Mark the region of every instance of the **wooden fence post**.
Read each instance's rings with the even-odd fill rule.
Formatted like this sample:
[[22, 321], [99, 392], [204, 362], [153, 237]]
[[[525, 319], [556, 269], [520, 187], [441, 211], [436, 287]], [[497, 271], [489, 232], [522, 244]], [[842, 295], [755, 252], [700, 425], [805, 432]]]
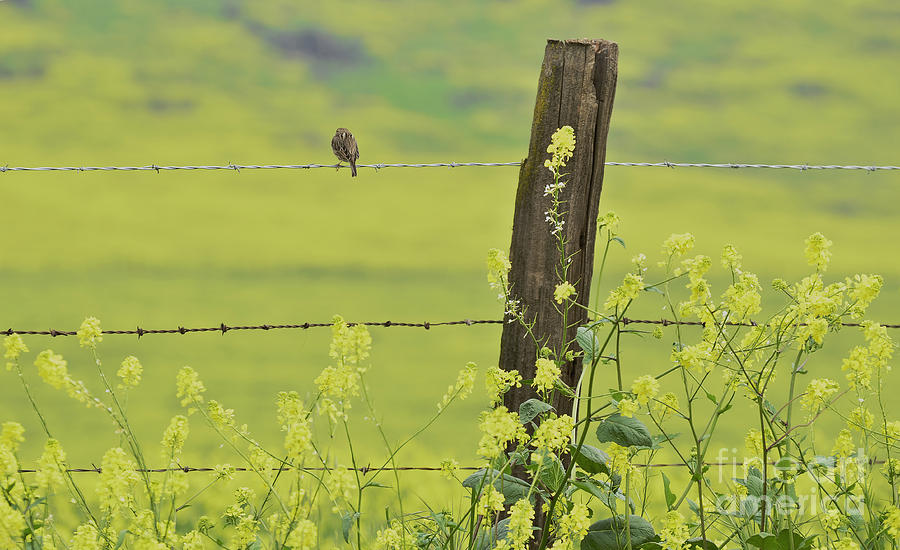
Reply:
[[[569, 125], [575, 130], [576, 144], [574, 156], [565, 168], [567, 185], [561, 192], [561, 198], [566, 201], [565, 231], [568, 238], [567, 255], [574, 255], [568, 277], [576, 289], [578, 303], [588, 306], [594, 257], [595, 240], [608, 133], [617, 77], [618, 44], [603, 40], [548, 40], [541, 70], [528, 155], [520, 170], [510, 251], [511, 270], [508, 276], [512, 294], [527, 310], [527, 318], [536, 322], [532, 332], [547, 339], [549, 347], [557, 349], [562, 342], [574, 339], [577, 327], [588, 321], [585, 310], [577, 307], [570, 309], [568, 330], [563, 330], [561, 317], [554, 308], [553, 295], [557, 280], [555, 269], [558, 261], [556, 242], [545, 219], [550, 197], [544, 196], [544, 187], [552, 182], [552, 174], [544, 165], [551, 136], [560, 126]], [[506, 370], [518, 370], [524, 379], [534, 378], [537, 351], [533, 342], [518, 323], [506, 323], [503, 328], [499, 366]], [[537, 395], [530, 387], [512, 388], [505, 396], [504, 405], [512, 412], [518, 411], [520, 404]], [[581, 361], [577, 359], [562, 365], [562, 380], [574, 388], [582, 369]], [[560, 414], [572, 412], [573, 399], [558, 396], [552, 404]]]

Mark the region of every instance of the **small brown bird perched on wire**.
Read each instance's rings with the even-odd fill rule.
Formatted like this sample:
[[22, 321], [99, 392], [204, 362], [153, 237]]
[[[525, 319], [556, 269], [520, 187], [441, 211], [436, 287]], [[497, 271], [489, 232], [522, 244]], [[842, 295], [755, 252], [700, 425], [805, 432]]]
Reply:
[[350, 163], [352, 177], [357, 177], [357, 172], [356, 162], [359, 157], [359, 152], [356, 140], [348, 129], [344, 128], [338, 128], [332, 140], [332, 150], [336, 157], [342, 162], [346, 162]]

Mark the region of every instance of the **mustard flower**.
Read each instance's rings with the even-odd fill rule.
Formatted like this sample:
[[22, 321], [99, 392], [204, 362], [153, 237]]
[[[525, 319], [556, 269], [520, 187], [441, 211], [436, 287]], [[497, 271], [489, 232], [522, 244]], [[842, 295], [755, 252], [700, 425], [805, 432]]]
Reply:
[[343, 466], [329, 470], [325, 485], [334, 504], [333, 509], [336, 513], [340, 511], [341, 507], [348, 503], [353, 491], [356, 487], [356, 481], [355, 477], [351, 471]]
[[100, 501], [101, 508], [106, 512], [115, 512], [122, 508], [133, 505], [133, 488], [135, 483], [139, 481], [139, 477], [136, 471], [136, 464], [128, 457], [123, 449], [116, 447], [108, 450], [102, 458], [100, 478], [96, 491]]
[[750, 429], [746, 435], [744, 441], [746, 449], [751, 456], [755, 457], [763, 455], [763, 440], [761, 432], [757, 429]]
[[236, 471], [235, 467], [231, 465], [226, 463], [227, 464], [219, 464], [214, 466], [214, 471], [216, 475], [216, 480], [232, 480]]
[[695, 240], [693, 235], [690, 233], [685, 233], [683, 234], [673, 234], [664, 241], [663, 246], [663, 254], [667, 257], [683, 255], [693, 248]]
[[837, 541], [833, 542], [831, 546], [832, 550], [859, 550], [860, 548], [857, 542], [849, 535], [845, 535], [843, 538]]
[[25, 441], [24, 436], [25, 428], [20, 424], [13, 421], [7, 421], [2, 424], [2, 429], [0, 429], [0, 447], [4, 447], [13, 452], [17, 451], [21, 443]]
[[900, 477], [900, 459], [892, 458], [886, 460], [882, 468], [882, 472], [885, 477], [892, 483]]
[[189, 433], [188, 417], [181, 415], [176, 415], [171, 420], [163, 435], [162, 443], [167, 455], [175, 457], [179, 455], [184, 445]]
[[495, 366], [489, 368], [486, 373], [485, 381], [491, 406], [492, 405], [501, 402], [504, 394], [513, 387], [521, 387], [522, 378], [517, 370], [506, 371]]
[[332, 327], [332, 340], [330, 348], [330, 356], [341, 364], [356, 366], [360, 372], [365, 372], [364, 368], [358, 366], [360, 362], [368, 358], [371, 347], [371, 337], [366, 326], [357, 324], [352, 326], [348, 325], [341, 316], [335, 315]]
[[644, 284], [642, 276], [631, 273], [627, 273], [624, 278], [622, 285], [612, 290], [609, 295], [603, 307], [609, 310], [622, 310], [644, 290]]
[[732, 320], [739, 322], [759, 313], [761, 310], [761, 298], [760, 294], [761, 288], [756, 275], [751, 273], [741, 273], [737, 282], [734, 283], [728, 287], [723, 295], [722, 307], [729, 310], [736, 315], [730, 316]]
[[443, 411], [453, 398], [457, 397], [462, 400], [466, 399], [473, 391], [477, 373], [477, 365], [470, 361], [459, 373], [455, 384], [449, 386], [447, 391], [438, 405], [438, 410]]
[[666, 392], [653, 406], [653, 411], [660, 422], [666, 419], [669, 415], [679, 413], [679, 402], [675, 393], [671, 392]]
[[664, 335], [664, 333], [662, 327], [658, 326], [656, 326], [652, 332], [652, 337], [658, 340], [662, 339]]
[[606, 451], [609, 456], [608, 466], [611, 472], [624, 476], [635, 469], [630, 462], [631, 454], [628, 447], [623, 447], [611, 441]]
[[511, 264], [505, 252], [495, 248], [489, 250], [487, 260], [487, 278], [490, 288], [498, 292], [498, 298], [501, 302], [506, 300], [508, 273], [511, 268]]
[[890, 421], [885, 423], [885, 436], [888, 442], [888, 444], [892, 444], [898, 440], [900, 440], [900, 421]]
[[294, 550], [314, 550], [317, 546], [317, 527], [315, 523], [307, 519], [301, 519], [288, 536], [286, 540], [286, 545]]
[[440, 471], [443, 478], [450, 479], [455, 479], [458, 471], [459, 471], [459, 463], [456, 459], [450, 458], [441, 461], [440, 466], [441, 470]]
[[612, 235], [616, 234], [621, 220], [615, 212], [609, 211], [600, 217], [598, 221], [598, 228], [606, 228], [608, 232]]
[[570, 415], [562, 415], [558, 417], [551, 417], [547, 418], [538, 426], [530, 443], [533, 446], [539, 449], [554, 452], [559, 451], [564, 453], [569, 442], [570, 442], [575, 421]]
[[640, 253], [632, 257], [631, 262], [634, 265], [638, 272], [646, 271], [647, 267], [646, 266], [647, 258], [644, 253]]
[[522, 442], [527, 441], [528, 437], [523, 427], [520, 423], [518, 414], [509, 412], [505, 406], [500, 406], [490, 411], [482, 413], [479, 428], [482, 433], [478, 448], [478, 454], [487, 458], [492, 459], [503, 453], [507, 443], [516, 440]]
[[537, 371], [531, 386], [542, 392], [547, 392], [553, 389], [561, 373], [560, 369], [556, 362], [548, 358], [541, 357], [537, 359], [535, 366]]
[[36, 482], [41, 488], [50, 489], [60, 486], [64, 483], [64, 475], [66, 468], [66, 455], [60, 444], [57, 440], [51, 438], [46, 441], [43, 452], [38, 461], [38, 466], [36, 476]]
[[16, 360], [21, 354], [29, 351], [22, 338], [19, 334], [14, 333], [4, 337], [4, 358], [8, 360]]
[[567, 281], [557, 284], [554, 291], [554, 299], [557, 304], [561, 304], [565, 301], [569, 299], [576, 294], [576, 290], [574, 286]]
[[203, 537], [199, 531], [193, 530], [181, 536], [182, 550], [203, 550], [204, 546]]
[[48, 384], [57, 389], [67, 385], [70, 380], [67, 368], [67, 361], [60, 355], [55, 353], [51, 350], [41, 351], [33, 364], [38, 368], [38, 373], [43, 380]]
[[524, 548], [527, 542], [533, 537], [532, 528], [535, 514], [533, 506], [528, 498], [522, 498], [512, 505], [509, 516], [508, 531], [506, 538], [511, 548]]
[[816, 344], [821, 345], [828, 330], [828, 322], [825, 318], [817, 317], [809, 317], [803, 325], [799, 329], [797, 342], [801, 348], [804, 347], [808, 339], [812, 339]]
[[121, 385], [126, 388], [130, 387], [132, 388], [137, 386], [141, 380], [143, 368], [139, 360], [133, 356], [128, 356], [122, 361], [121, 365], [116, 374], [121, 380]]
[[573, 156], [576, 142], [573, 128], [567, 125], [562, 127], [555, 131], [551, 137], [551, 142], [546, 151], [551, 154], [552, 158], [545, 161], [544, 165], [556, 175], [560, 168], [565, 166], [569, 159]]
[[484, 490], [481, 495], [478, 502], [478, 509], [480, 515], [489, 516], [494, 512], [501, 512], [504, 508], [504, 496], [492, 485], [488, 485]]
[[203, 403], [204, 399], [202, 394], [206, 391], [204, 384], [200, 379], [198, 373], [190, 367], [183, 367], [176, 376], [177, 397], [181, 399], [181, 405], [185, 406]]
[[683, 516], [675, 510], [671, 510], [666, 514], [663, 525], [663, 529], [658, 533], [663, 547], [670, 550], [680, 550], [685, 548], [685, 542], [690, 536], [690, 532], [686, 524]]
[[673, 351], [670, 356], [673, 362], [691, 370], [710, 372], [714, 367], [713, 357], [711, 347], [708, 342], [701, 342], [695, 345], [685, 346], [679, 351]]
[[634, 380], [631, 387], [631, 391], [637, 398], [638, 402], [642, 405], [646, 405], [651, 399], [655, 398], [659, 391], [659, 383], [655, 377], [651, 375], [644, 375]]
[[571, 511], [560, 517], [556, 525], [556, 530], [558, 534], [562, 534], [562, 538], [568, 539], [572, 543], [578, 543], [583, 537], [587, 535], [591, 521], [589, 516], [590, 512], [588, 508], [585, 504], [577, 503], [573, 505]]
[[814, 267], [819, 271], [825, 271], [831, 258], [832, 254], [829, 249], [833, 243], [822, 234], [817, 232], [806, 239], [805, 256], [809, 265]]
[[627, 417], [633, 417], [635, 413], [639, 410], [640, 406], [637, 400], [629, 398], [623, 398], [618, 402], [617, 406], [619, 411], [622, 416]]
[[86, 347], [95, 348], [97, 344], [102, 341], [102, 332], [100, 322], [96, 317], [88, 317], [83, 322], [77, 332], [77, 336], [81, 347]]
[[256, 540], [259, 527], [259, 521], [250, 515], [245, 515], [240, 518], [237, 524], [232, 535], [231, 547], [240, 548], [244, 548], [249, 544]]
[[848, 288], [848, 297], [852, 304], [850, 310], [851, 317], [858, 319], [862, 317], [869, 306], [878, 296], [883, 285], [883, 278], [879, 275], [857, 274], [852, 279], [847, 277], [846, 284]]
[[832, 451], [835, 456], [842, 458], [850, 457], [856, 448], [851, 432], [847, 429], [842, 429], [839, 433], [837, 437]]
[[296, 422], [290, 425], [285, 436], [284, 445], [289, 458], [298, 462], [302, 461], [307, 452], [313, 450], [312, 441], [312, 432], [308, 420], [304, 417], [299, 417]]
[[0, 498], [0, 548], [13, 550], [22, 546], [22, 534], [26, 527], [26, 523], [22, 514], [17, 510], [10, 506], [5, 498]]
[[885, 327], [873, 321], [863, 321], [861, 325], [868, 348], [868, 356], [870, 361], [874, 367], [880, 370], [888, 368], [888, 362], [892, 357], [895, 347], [893, 340], [888, 335]]
[[843, 360], [842, 370], [847, 372], [846, 377], [852, 388], [858, 390], [871, 388], [871, 368], [869, 360], [868, 350], [862, 346], [857, 346], [852, 349], [849, 357]]
[[74, 550], [100, 550], [101, 547], [98, 539], [99, 533], [95, 526], [91, 523], [84, 523], [77, 528], [73, 534], [73, 538], [69, 545]]
[[415, 536], [405, 531], [401, 522], [396, 520], [391, 523], [390, 527], [378, 531], [376, 536], [375, 547], [376, 550], [397, 550], [403, 548], [416, 548]]
[[724, 246], [722, 253], [721, 262], [723, 267], [737, 273], [741, 272], [742, 264], [742, 256], [733, 245], [728, 244]]
[[860, 431], [872, 429], [871, 428], [874, 422], [874, 415], [863, 406], [861, 405], [851, 411], [848, 418], [848, 426], [852, 429]]
[[828, 507], [823, 513], [820, 518], [820, 520], [824, 529], [833, 531], [842, 527], [845, 522], [844, 516], [835, 507]]
[[810, 411], [810, 416], [814, 415], [821, 407], [825, 406], [828, 399], [839, 391], [840, 387], [835, 381], [825, 378], [821, 379], [814, 379], [808, 385], [805, 393], [801, 398], [801, 405], [803, 409]]
[[894, 507], [888, 511], [884, 517], [883, 522], [884, 528], [893, 539], [897, 541], [900, 536], [900, 509]]

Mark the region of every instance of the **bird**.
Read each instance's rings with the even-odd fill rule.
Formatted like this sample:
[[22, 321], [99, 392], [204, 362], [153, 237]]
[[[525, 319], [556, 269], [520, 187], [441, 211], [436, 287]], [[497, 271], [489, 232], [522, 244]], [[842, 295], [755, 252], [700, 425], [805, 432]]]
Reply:
[[336, 132], [332, 140], [332, 149], [335, 156], [342, 162], [346, 162], [350, 163], [351, 171], [351, 177], [357, 177], [357, 171], [356, 162], [359, 157], [359, 152], [357, 142], [351, 132], [345, 128], [337, 128]]

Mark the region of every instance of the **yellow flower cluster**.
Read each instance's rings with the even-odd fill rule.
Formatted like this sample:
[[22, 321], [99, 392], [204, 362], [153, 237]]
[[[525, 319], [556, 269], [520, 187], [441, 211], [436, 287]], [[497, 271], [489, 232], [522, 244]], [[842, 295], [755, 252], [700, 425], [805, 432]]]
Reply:
[[141, 364], [137, 358], [133, 356], [128, 356], [122, 361], [121, 365], [116, 374], [121, 380], [121, 385], [126, 388], [131, 388], [135, 387], [140, 383], [143, 369]]
[[710, 372], [716, 364], [713, 361], [712, 347], [710, 343], [704, 341], [694, 345], [685, 346], [680, 350], [676, 350], [671, 353], [671, 360], [676, 363], [684, 367], [692, 370]]
[[43, 453], [38, 461], [38, 471], [36, 474], [36, 481], [41, 488], [50, 489], [60, 486], [64, 483], [64, 474], [67, 467], [66, 462], [66, 455], [60, 444], [57, 440], [51, 438], [46, 441]]
[[489, 368], [486, 373], [485, 382], [491, 406], [502, 401], [504, 394], [513, 387], [521, 387], [522, 378], [517, 370], [506, 371], [495, 366]]
[[450, 402], [455, 398], [465, 400], [473, 391], [477, 373], [477, 365], [470, 361], [458, 374], [457, 380], [454, 384], [449, 386], [447, 391], [438, 404], [438, 411], [443, 411]]
[[552, 158], [545, 161], [544, 166], [551, 170], [554, 174], [558, 174], [560, 168], [565, 166], [569, 159], [573, 156], [576, 142], [573, 128], [570, 126], [563, 126], [554, 132], [551, 138], [551, 142], [546, 151], [551, 154]]
[[333, 318], [332, 333], [332, 338], [329, 355], [341, 364], [346, 364], [358, 367], [360, 372], [364, 372], [365, 368], [359, 367], [359, 363], [368, 358], [371, 347], [371, 337], [366, 326], [357, 324], [352, 326], [348, 325], [341, 316], [337, 315]]
[[530, 444], [538, 449], [564, 453], [571, 438], [575, 422], [571, 416], [567, 415], [562, 415], [558, 417], [549, 417], [545, 419], [536, 430]]
[[840, 458], [847, 458], [852, 455], [856, 448], [852, 434], [848, 429], [842, 429], [839, 433], [836, 439], [832, 451], [834, 455]]
[[102, 341], [102, 333], [100, 321], [97, 318], [89, 317], [85, 319], [76, 333], [81, 347], [95, 348], [97, 344]]
[[284, 446], [287, 451], [289, 459], [300, 463], [308, 451], [312, 450], [312, 432], [307, 412], [296, 391], [289, 392], [279, 392], [276, 401], [278, 413], [278, 419], [282, 430], [286, 432]]
[[624, 477], [627, 473], [631, 472], [634, 468], [631, 463], [631, 453], [628, 447], [623, 447], [613, 442], [610, 442], [606, 452], [609, 456], [609, 460], [608, 464], [610, 471]]
[[190, 406], [202, 404], [204, 401], [203, 394], [206, 390], [204, 385], [196, 371], [190, 367], [183, 367], [177, 375], [176, 380], [177, 397], [181, 399], [181, 406]]
[[502, 543], [505, 543], [504, 549], [512, 550], [520, 550], [525, 548], [528, 541], [533, 537], [532, 528], [535, 514], [533, 506], [528, 498], [523, 498], [514, 503], [510, 510], [508, 526], [508, 534]]
[[170, 421], [170, 423], [164, 432], [162, 444], [167, 457], [177, 457], [180, 453], [185, 443], [189, 433], [188, 417], [181, 415], [176, 415]]
[[755, 274], [742, 272], [739, 277], [738, 281], [728, 287], [722, 297], [722, 307], [728, 310], [733, 314], [728, 317], [737, 323], [745, 320], [761, 311], [761, 297], [760, 295], [761, 287]]
[[504, 508], [504, 495], [496, 489], [493, 485], [489, 485], [483, 492], [480, 497], [477, 505], [479, 514], [489, 517], [495, 512], [501, 512]]
[[64, 388], [70, 397], [89, 406], [102, 404], [92, 397], [83, 382], [73, 379], [69, 374], [67, 367], [67, 362], [61, 355], [54, 353], [51, 349], [40, 352], [34, 363], [42, 379], [51, 386], [57, 389]]
[[307, 519], [300, 519], [294, 528], [288, 536], [286, 540], [286, 545], [294, 550], [313, 550], [318, 546], [317, 533], [317, 527], [315, 523]]
[[478, 454], [489, 459], [495, 458], [503, 452], [506, 444], [512, 441], [526, 442], [529, 437], [520, 423], [518, 414], [510, 412], [505, 406], [500, 406], [492, 410], [482, 413], [479, 428], [482, 433], [478, 448]]
[[128, 457], [123, 449], [116, 447], [108, 450], [102, 457], [100, 479], [96, 491], [100, 502], [101, 508], [106, 512], [114, 514], [124, 508], [131, 507], [134, 503], [134, 494], [133, 487], [139, 480], [135, 462]]
[[574, 286], [567, 281], [560, 283], [555, 287], [554, 294], [554, 299], [557, 304], [561, 304], [565, 301], [569, 299], [576, 294], [576, 290]]
[[891, 537], [895, 540], [900, 539], [900, 509], [893, 507], [884, 515], [883, 524], [884, 528]]
[[685, 233], [683, 234], [673, 234], [664, 241], [663, 246], [663, 252], [664, 256], [669, 257], [680, 256], [685, 254], [693, 248], [695, 241], [694, 236], [690, 233]]
[[532, 384], [538, 391], [546, 393], [553, 389], [561, 373], [560, 369], [556, 362], [548, 358], [543, 357], [536, 359], [536, 373]]
[[450, 458], [441, 461], [440, 465], [442, 478], [451, 479], [455, 479], [458, 471], [459, 471], [459, 463], [456, 459]]
[[801, 398], [801, 407], [809, 412], [811, 416], [815, 415], [821, 407], [825, 406], [828, 399], [839, 391], [840, 387], [835, 381], [825, 378], [821, 379], [814, 379], [808, 385], [804, 394]]
[[326, 479], [325, 485], [332, 500], [334, 505], [332, 510], [336, 513], [340, 511], [342, 507], [347, 506], [353, 490], [357, 488], [355, 477], [351, 471], [345, 467], [339, 467], [330, 470]]
[[822, 234], [818, 232], [807, 238], [806, 242], [805, 255], [809, 265], [815, 267], [819, 271], [825, 271], [831, 258], [832, 254], [829, 249], [833, 243]]
[[730, 270], [735, 273], [740, 273], [742, 266], [742, 256], [733, 245], [729, 244], [724, 246], [722, 253], [721, 262], [723, 267]]
[[622, 285], [612, 290], [604, 304], [604, 308], [608, 310], [621, 311], [644, 290], [644, 284], [642, 276], [632, 273], [627, 273], [624, 278]]
[[653, 412], [660, 422], [664, 420], [670, 415], [679, 413], [679, 402], [675, 393], [671, 392], [666, 392], [654, 405]]
[[4, 358], [8, 360], [6, 366], [7, 370], [12, 369], [14, 365], [13, 361], [17, 360], [20, 355], [29, 351], [23, 340], [19, 334], [12, 334], [4, 337]]
[[392, 550], [404, 548], [416, 548], [416, 544], [415, 537], [404, 530], [401, 522], [394, 520], [390, 527], [378, 531], [376, 536], [375, 547], [376, 550]]
[[614, 211], [609, 211], [600, 217], [598, 221], [598, 229], [606, 228], [611, 235], [615, 235], [617, 232], [621, 221], [618, 215]]
[[0, 548], [12, 550], [22, 547], [22, 534], [26, 526], [26, 522], [24, 517], [19, 511], [12, 507], [7, 503], [7, 499], [3, 498], [0, 501]]
[[635, 395], [639, 403], [646, 406], [651, 399], [655, 398], [659, 391], [659, 382], [653, 375], [644, 375], [632, 381], [631, 392]]
[[557, 537], [551, 549], [567, 549], [574, 548], [588, 532], [590, 524], [590, 511], [585, 504], [577, 503], [572, 506], [571, 511], [561, 516], [557, 522], [555, 533]]
[[847, 294], [851, 303], [850, 312], [851, 317], [858, 319], [863, 317], [867, 308], [878, 296], [883, 285], [883, 278], [879, 275], [856, 274], [853, 278], [847, 278], [846, 283], [848, 290]]
[[631, 418], [636, 414], [640, 407], [640, 406], [637, 400], [629, 398], [622, 398], [617, 404], [617, 408], [619, 412], [622, 416]]
[[675, 510], [670, 510], [665, 517], [663, 527], [659, 534], [663, 547], [669, 550], [681, 550], [685, 548], [685, 543], [690, 536], [690, 532], [686, 524], [683, 516]]

